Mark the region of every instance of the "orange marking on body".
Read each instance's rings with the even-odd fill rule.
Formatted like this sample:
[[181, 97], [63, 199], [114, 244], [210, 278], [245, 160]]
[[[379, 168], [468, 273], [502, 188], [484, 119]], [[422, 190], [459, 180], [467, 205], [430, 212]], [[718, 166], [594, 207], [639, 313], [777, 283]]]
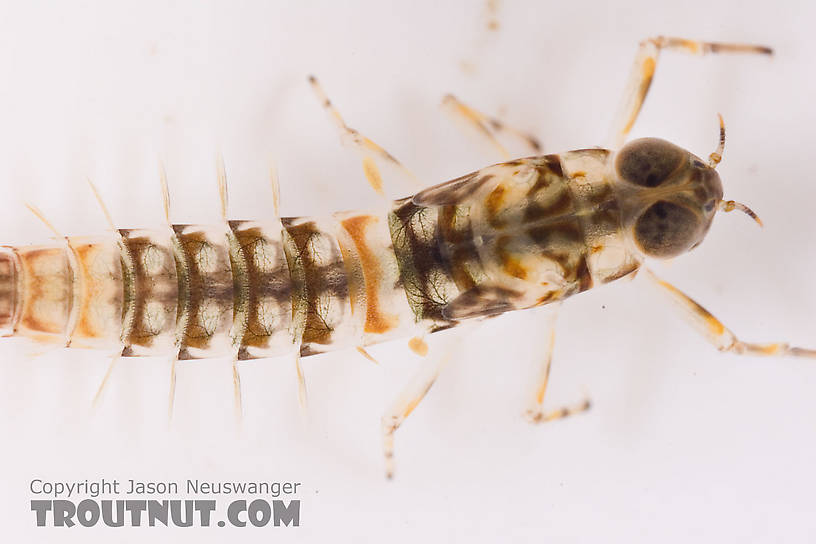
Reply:
[[686, 39], [681, 39], [679, 42], [681, 47], [685, 48], [691, 53], [695, 54], [699, 52], [700, 48], [698, 42]]
[[[537, 301], [537, 305], [542, 305], [553, 301], [558, 299], [562, 296], [563, 292], [561, 289], [556, 289], [539, 298]], [[544, 285], [545, 282], [541, 284]]]
[[364, 173], [370, 185], [379, 195], [384, 196], [383, 187], [383, 181], [379, 170], [374, 161], [371, 157], [367, 156], [363, 158], [362, 164]]
[[647, 57], [643, 62], [641, 69], [642, 80], [637, 99], [637, 104], [633, 111], [631, 116], [623, 130], [624, 134], [628, 134], [634, 123], [650, 86], [656, 67], [656, 60], [652, 57]]
[[642, 76], [644, 80], [651, 81], [655, 71], [656, 67], [656, 62], [655, 58], [651, 57], [647, 57], [644, 61], [641, 68], [642, 72]]
[[528, 278], [528, 272], [521, 263], [521, 260], [515, 257], [506, 254], [502, 254], [502, 265], [505, 272], [509, 275], [524, 280]]
[[70, 272], [65, 250], [61, 248], [44, 248], [29, 248], [18, 252], [21, 267], [23, 307], [21, 313], [20, 326], [33, 332], [64, 335], [72, 303], [72, 290]]
[[84, 288], [84, 292], [80, 302], [79, 317], [73, 334], [83, 337], [93, 337], [97, 335], [98, 331], [91, 321], [90, 311], [93, 295], [97, 290], [94, 285], [95, 281], [88, 268], [88, 256], [93, 256], [95, 248], [89, 244], [73, 247], [78, 266], [78, 275], [80, 279], [80, 283]]
[[511, 276], [524, 280], [528, 278], [528, 271], [523, 265], [520, 259], [514, 253], [514, 252], [506, 247], [512, 243], [513, 238], [508, 236], [503, 236], [496, 242], [496, 250], [504, 272]]
[[427, 385], [427, 386], [422, 392], [422, 393], [415, 398], [406, 406], [405, 410], [402, 414], [403, 418], [407, 418], [418, 405], [421, 401], [426, 395], [434, 383], [432, 382]]
[[707, 326], [708, 326], [710, 331], [717, 336], [721, 336], [725, 332], [725, 328], [723, 324], [716, 318], [708, 312], [701, 307], [697, 306], [702, 312], [705, 318]]
[[359, 255], [360, 263], [363, 270], [366, 298], [366, 317], [364, 327], [364, 332], [383, 334], [396, 327], [399, 323], [399, 315], [384, 312], [381, 307], [379, 290], [381, 282], [381, 274], [380, 263], [372, 249], [366, 244], [365, 231], [367, 226], [380, 220], [376, 216], [366, 215], [360, 215], [343, 220], [341, 224], [351, 237]]
[[773, 343], [774, 344], [769, 344], [757, 346], [753, 346], [755, 350], [764, 355], [773, 355], [779, 351], [781, 344]]
[[536, 401], [539, 405], [543, 404], [543, 402], [545, 395], [547, 387], [547, 382], [544, 382], [539, 388], [536, 394]]
[[492, 223], [500, 212], [505, 200], [507, 191], [504, 186], [500, 184], [495, 187], [487, 197], [485, 201], [485, 206], [488, 216], [488, 220]]
[[411, 350], [416, 354], [422, 357], [427, 356], [429, 349], [428, 345], [422, 338], [418, 337], [414, 337], [409, 340], [408, 345]]
[[712, 334], [716, 336], [720, 336], [724, 334], [726, 330], [724, 325], [715, 317], [703, 307], [693, 300], [689, 298], [675, 287], [669, 283], [655, 277], [660, 285], [668, 290], [685, 302], [697, 313], [703, 317], [707, 326]]
[[663, 288], [668, 290], [676, 297], [683, 301], [693, 310], [702, 316], [710, 332], [716, 336], [722, 336], [725, 332], [725, 326], [707, 310], [688, 297], [675, 286], [652, 275]]
[[419, 397], [415, 399], [414, 399], [407, 405], [405, 410], [403, 414], [402, 413], [403, 418], [407, 418], [418, 405], [421, 401], [423, 397]]
[[379, 362], [372, 356], [361, 346], [357, 346], [356, 349], [361, 355], [367, 359], [375, 364], [379, 365]]
[[[65, 347], [65, 337], [58, 334], [44, 333], [26, 333], [26, 337], [34, 342], [44, 344], [53, 344]], [[41, 352], [35, 352], [31, 354], [33, 357], [42, 356], [50, 351], [43, 351]]]
[[[80, 288], [79, 305], [76, 324], [71, 332], [72, 339], [79, 338], [102, 338], [114, 335], [119, 337], [121, 323], [111, 322], [111, 318], [118, 318], [122, 315], [123, 291], [119, 270], [107, 270], [99, 266], [107, 256], [100, 244], [89, 242], [88, 243], [70, 244], [76, 259], [76, 279]], [[116, 263], [120, 258], [116, 254]], [[116, 266], [112, 260], [111, 266]]]

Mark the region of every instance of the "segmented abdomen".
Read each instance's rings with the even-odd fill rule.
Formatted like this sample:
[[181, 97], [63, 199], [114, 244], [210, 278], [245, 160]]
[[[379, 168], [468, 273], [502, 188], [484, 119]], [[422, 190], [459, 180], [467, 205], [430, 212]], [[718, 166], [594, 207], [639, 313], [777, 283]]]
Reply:
[[390, 338], [450, 327], [462, 319], [487, 316], [557, 300], [632, 272], [639, 264], [625, 246], [616, 201], [606, 177], [607, 151], [588, 150], [514, 161], [489, 167], [398, 201], [388, 213], [342, 212], [327, 218], [284, 218], [281, 222], [230, 221], [220, 226], [174, 225], [161, 230], [124, 229], [102, 237], [71, 237], [54, 245], [0, 249], [0, 331], [78, 347], [120, 348], [123, 356], [174, 354], [181, 360], [227, 355], [248, 359], [298, 352], [309, 355], [349, 346], [363, 346]]
[[16, 334], [42, 341], [82, 347], [105, 348], [121, 347], [123, 356], [173, 354], [183, 360], [234, 354], [240, 359], [271, 357], [299, 350], [303, 356], [351, 345], [365, 345], [413, 330], [416, 321], [402, 289], [386, 218], [367, 213], [345, 212], [326, 219], [286, 218], [281, 222], [230, 221], [227, 226], [174, 225], [164, 230], [123, 229], [116, 235], [87, 238], [68, 237], [66, 242], [49, 246], [5, 247], [0, 250], [0, 330], [7, 334]]

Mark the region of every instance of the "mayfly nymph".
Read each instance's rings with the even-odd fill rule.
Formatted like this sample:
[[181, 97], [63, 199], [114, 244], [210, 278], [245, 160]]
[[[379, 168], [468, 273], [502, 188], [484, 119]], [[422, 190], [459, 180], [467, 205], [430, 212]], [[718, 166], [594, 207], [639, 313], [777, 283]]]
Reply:
[[[534, 138], [525, 138], [537, 156], [502, 162], [383, 205], [383, 210], [338, 212], [327, 217], [280, 217], [277, 208], [261, 221], [228, 219], [226, 177], [221, 165], [218, 176], [222, 203], [221, 223], [208, 226], [171, 223], [166, 182], [163, 178], [166, 225], [156, 229], [114, 227], [105, 235], [89, 237], [61, 236], [51, 245], [0, 248], [0, 332], [58, 345], [113, 350], [119, 358], [158, 355], [170, 357], [171, 406], [177, 361], [223, 356], [232, 357], [237, 400], [241, 398], [238, 361], [285, 356], [297, 367], [301, 400], [307, 395], [300, 357], [351, 347], [368, 356], [365, 346], [405, 336], [414, 352], [428, 357], [416, 377], [383, 416], [382, 427], [387, 475], [393, 474], [393, 434], [430, 389], [445, 357], [428, 348], [426, 335], [467, 321], [562, 301], [572, 295], [637, 273], [647, 258], [672, 258], [692, 249], [702, 242], [717, 212], [738, 209], [759, 220], [746, 206], [723, 198], [723, 187], [716, 168], [722, 157], [726, 133], [721, 118], [719, 146], [706, 160], [660, 138], [643, 138], [624, 144], [644, 101], [662, 48], [690, 52], [770, 53], [769, 48], [658, 37], [642, 42], [609, 146], [542, 155]], [[738, 353], [816, 357], [816, 352], [779, 343], [745, 343], [697, 303], [647, 270], [647, 274], [719, 349]], [[313, 77], [309, 80], [345, 139], [362, 154], [364, 171], [373, 188], [385, 196], [377, 160], [403, 168], [394, 157], [346, 124]], [[535, 422], [549, 421], [588, 409], [590, 402], [544, 412], [554, 332], [542, 331], [544, 357], [529, 418]], [[448, 96], [446, 104], [488, 138], [511, 129]]]

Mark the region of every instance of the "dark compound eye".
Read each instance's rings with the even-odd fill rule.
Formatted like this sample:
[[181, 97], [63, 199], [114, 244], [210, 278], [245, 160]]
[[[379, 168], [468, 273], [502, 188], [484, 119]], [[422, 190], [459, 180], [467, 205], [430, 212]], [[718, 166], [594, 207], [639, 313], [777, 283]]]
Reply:
[[636, 140], [625, 146], [619, 153], [616, 162], [618, 172], [621, 178], [628, 182], [645, 187], [656, 187], [665, 181], [683, 162], [687, 156], [685, 151], [669, 142], [653, 138]]
[[665, 201], [658, 201], [647, 209], [637, 220], [634, 229], [635, 239], [645, 253], [651, 256], [665, 258], [676, 256], [690, 249], [698, 240], [700, 233], [700, 219], [694, 212], [684, 206]]

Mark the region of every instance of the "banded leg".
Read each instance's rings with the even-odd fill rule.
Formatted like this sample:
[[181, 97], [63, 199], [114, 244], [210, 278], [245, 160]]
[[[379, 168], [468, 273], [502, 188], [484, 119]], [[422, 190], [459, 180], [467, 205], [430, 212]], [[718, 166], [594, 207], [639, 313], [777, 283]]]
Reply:
[[461, 121], [490, 143], [493, 148], [506, 160], [513, 157], [500, 142], [497, 136], [501, 134], [506, 134], [521, 142], [532, 154], [540, 154], [542, 150], [539, 140], [535, 137], [510, 127], [501, 121], [485, 114], [467, 105], [450, 93], [443, 98], [442, 106], [451, 116]]
[[[386, 194], [384, 189], [383, 178], [374, 159], [380, 160], [394, 167], [413, 183], [418, 186], [424, 188], [424, 184], [407, 168], [391, 154], [379, 145], [345, 123], [339, 111], [335, 108], [315, 76], [310, 75], [308, 80], [314, 92], [329, 115], [340, 134], [342, 143], [351, 145], [361, 156], [363, 170], [367, 180], [372, 188], [379, 195], [385, 198]], [[395, 195], [388, 195], [389, 199]]]
[[543, 423], [564, 418], [584, 412], [590, 409], [591, 401], [586, 399], [580, 403], [570, 406], [566, 406], [553, 410], [544, 412], [543, 405], [548, 384], [554, 349], [555, 329], [559, 307], [555, 305], [547, 316], [546, 329], [543, 333], [544, 342], [542, 346], [544, 353], [539, 375], [536, 384], [533, 406], [525, 413], [530, 423]]
[[406, 419], [422, 401], [428, 393], [445, 365], [450, 359], [450, 350], [438, 350], [443, 353], [436, 353], [431, 357], [425, 357], [428, 348], [421, 339], [424, 349], [415, 347], [416, 343], [410, 345], [412, 351], [423, 358], [419, 370], [391, 405], [382, 417], [383, 454], [385, 455], [385, 476], [389, 479], [394, 478], [394, 435]]
[[661, 50], [665, 49], [698, 55], [703, 55], [711, 53], [743, 53], [772, 55], [772, 48], [758, 45], [696, 41], [673, 37], [658, 36], [641, 41], [625, 90], [623, 98], [615, 119], [609, 139], [609, 147], [616, 149], [621, 147], [636, 121], [652, 82]]
[[736, 335], [714, 316], [703, 307], [674, 286], [658, 277], [654, 273], [647, 269], [645, 275], [655, 285], [672, 301], [675, 307], [682, 311], [689, 324], [699, 332], [714, 346], [720, 351], [744, 355], [777, 356], [783, 356], [816, 358], [816, 349], [794, 347], [782, 342], [764, 343], [754, 343], [741, 341]]

